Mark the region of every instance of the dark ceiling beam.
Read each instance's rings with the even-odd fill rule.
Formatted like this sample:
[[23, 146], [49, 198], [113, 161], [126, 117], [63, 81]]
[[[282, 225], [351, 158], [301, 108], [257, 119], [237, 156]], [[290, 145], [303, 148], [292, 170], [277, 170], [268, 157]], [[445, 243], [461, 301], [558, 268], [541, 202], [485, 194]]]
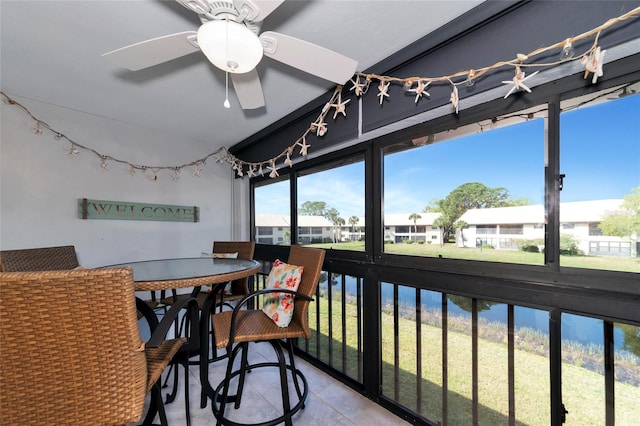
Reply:
[[[456, 39], [480, 26], [486, 25], [495, 19], [531, 1], [487, 1], [469, 11], [436, 30], [416, 41], [400, 51], [386, 58], [363, 72], [368, 73], [387, 74], [392, 71], [424, 56], [437, 47]], [[297, 110], [292, 112], [279, 120], [234, 145], [229, 149], [232, 154], [241, 156], [244, 151], [272, 135], [278, 133], [289, 126], [293, 122], [300, 120], [321, 109], [331, 95], [332, 90], [320, 96]]]

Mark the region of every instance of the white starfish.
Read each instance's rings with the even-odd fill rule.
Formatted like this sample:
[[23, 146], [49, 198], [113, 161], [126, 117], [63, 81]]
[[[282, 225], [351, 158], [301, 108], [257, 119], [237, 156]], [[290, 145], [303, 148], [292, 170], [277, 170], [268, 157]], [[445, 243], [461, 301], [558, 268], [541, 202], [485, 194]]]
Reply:
[[327, 131], [327, 123], [322, 121], [322, 117], [319, 117], [315, 122], [311, 124], [311, 128], [316, 131], [317, 136], [323, 136]]
[[362, 83], [360, 81], [360, 76], [357, 76], [355, 81], [351, 80], [350, 80], [353, 84], [353, 85], [350, 90], [354, 90], [354, 93], [358, 96], [362, 96], [365, 92], [368, 85], [368, 82]]
[[590, 73], [593, 73], [592, 84], [596, 84], [598, 77], [603, 76], [603, 61], [606, 50], [602, 50], [598, 47], [588, 56], [583, 56], [581, 63], [585, 67], [584, 80], [588, 77]]
[[130, 175], [133, 176], [135, 175], [136, 171], [134, 167], [132, 166], [131, 165], [129, 172]]
[[503, 84], [512, 84], [513, 86], [509, 91], [504, 97], [504, 100], [517, 89], [522, 89], [531, 94], [531, 89], [523, 83], [528, 79], [536, 75], [539, 71], [537, 71], [526, 77], [525, 76], [525, 72], [521, 71], [520, 67], [516, 65], [515, 70], [515, 74], [512, 80], [508, 81], [502, 81]]
[[200, 172], [201, 174], [202, 169], [199, 164], [196, 164], [194, 168], [193, 175], [197, 177], [200, 177]]
[[417, 86], [415, 89], [410, 89], [407, 91], [416, 93], [415, 102], [416, 104], [418, 101], [423, 95], [430, 96], [430, 95], [426, 90], [426, 88], [430, 85], [430, 81], [425, 83], [422, 81], [418, 81]]
[[248, 170], [247, 172], [247, 176], [250, 177], [256, 176], [255, 175], [255, 166], [251, 165]]
[[175, 168], [171, 174], [171, 179], [174, 181], [176, 181], [180, 179], [180, 170], [179, 168]]
[[268, 167], [269, 171], [270, 169], [271, 171], [269, 175], [270, 178], [274, 178], [278, 176], [280, 176], [279, 175], [276, 169], [275, 161], [273, 160], [271, 160], [270, 164]]
[[106, 158], [103, 157], [100, 165], [103, 171], [109, 171], [108, 164]]
[[288, 165], [286, 166], [290, 167], [292, 166], [292, 162], [290, 157], [290, 153], [288, 152], [287, 151], [286, 157], [284, 161], [285, 165]]
[[457, 86], [453, 85], [452, 93], [451, 93], [450, 97], [450, 101], [455, 111], [457, 115], [458, 113], [459, 98]]
[[72, 144], [68, 147], [67, 152], [70, 155], [78, 155], [79, 153], [79, 152], [76, 148], [74, 144]]
[[337, 103], [333, 104], [330, 106], [335, 108], [335, 111], [333, 117], [334, 120], [339, 113], [342, 113], [346, 118], [346, 104], [350, 102], [351, 99], [347, 99], [347, 100], [343, 102], [341, 98], [341, 94], [339, 92]]
[[379, 85], [378, 86], [379, 93], [377, 95], [380, 99], [380, 104], [381, 106], [385, 97], [387, 98], [389, 97], [388, 90], [390, 84], [389, 82], [385, 84], [384, 81], [380, 81]]
[[299, 141], [298, 145], [301, 147], [299, 152], [301, 156], [307, 156], [307, 152], [308, 148], [312, 145], [310, 145], [306, 143], [306, 139], [303, 135], [301, 143]]

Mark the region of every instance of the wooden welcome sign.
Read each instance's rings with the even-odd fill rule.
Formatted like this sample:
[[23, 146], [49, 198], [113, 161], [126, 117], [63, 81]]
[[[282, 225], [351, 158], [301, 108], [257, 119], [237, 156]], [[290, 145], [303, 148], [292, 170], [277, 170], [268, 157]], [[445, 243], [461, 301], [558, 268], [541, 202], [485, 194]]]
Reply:
[[187, 206], [156, 204], [100, 200], [92, 200], [83, 198], [78, 200], [78, 214], [81, 219], [133, 220], [156, 221], [191, 222], [199, 222], [199, 208], [196, 206]]

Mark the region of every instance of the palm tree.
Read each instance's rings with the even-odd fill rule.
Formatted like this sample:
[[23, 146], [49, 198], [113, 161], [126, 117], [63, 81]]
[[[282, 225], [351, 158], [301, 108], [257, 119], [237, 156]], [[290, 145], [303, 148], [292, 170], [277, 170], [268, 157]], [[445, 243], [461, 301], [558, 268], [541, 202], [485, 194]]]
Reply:
[[[349, 225], [350, 223], [351, 229], [350, 231], [352, 235], [355, 231], [354, 230], [354, 226], [359, 222], [359, 218], [356, 216], [351, 216], [348, 220]], [[351, 238], [352, 240], [354, 239], [352, 238]]]
[[460, 231], [460, 241], [462, 245], [463, 248], [464, 246], [464, 242], [463, 229], [468, 226], [468, 223], [462, 220], [459, 220], [454, 223], [454, 225], [455, 229], [459, 229]]
[[335, 227], [334, 236], [334, 243], [337, 242], [341, 241], [341, 227], [345, 224], [345, 220], [344, 219], [340, 217], [336, 217], [333, 222]]
[[[417, 242], [417, 220], [423, 218], [417, 213], [412, 213], [409, 217], [408, 219], [413, 221], [414, 225], [414, 234], [416, 234], [416, 244]], [[411, 236], [410, 234], [410, 238], [411, 240]]]
[[444, 246], [444, 228], [446, 224], [446, 220], [443, 216], [439, 216], [434, 220], [433, 225], [437, 227], [439, 231], [440, 248]]

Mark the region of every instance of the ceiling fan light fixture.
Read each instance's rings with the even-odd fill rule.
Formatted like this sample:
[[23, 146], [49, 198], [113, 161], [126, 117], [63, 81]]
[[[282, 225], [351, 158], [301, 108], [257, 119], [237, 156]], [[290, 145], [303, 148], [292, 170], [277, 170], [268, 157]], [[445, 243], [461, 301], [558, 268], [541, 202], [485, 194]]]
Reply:
[[256, 34], [244, 25], [233, 21], [225, 20], [214, 20], [201, 25], [197, 33], [197, 40], [201, 50], [212, 64], [225, 71], [233, 73], [246, 73], [254, 69], [263, 57], [263, 46]]

